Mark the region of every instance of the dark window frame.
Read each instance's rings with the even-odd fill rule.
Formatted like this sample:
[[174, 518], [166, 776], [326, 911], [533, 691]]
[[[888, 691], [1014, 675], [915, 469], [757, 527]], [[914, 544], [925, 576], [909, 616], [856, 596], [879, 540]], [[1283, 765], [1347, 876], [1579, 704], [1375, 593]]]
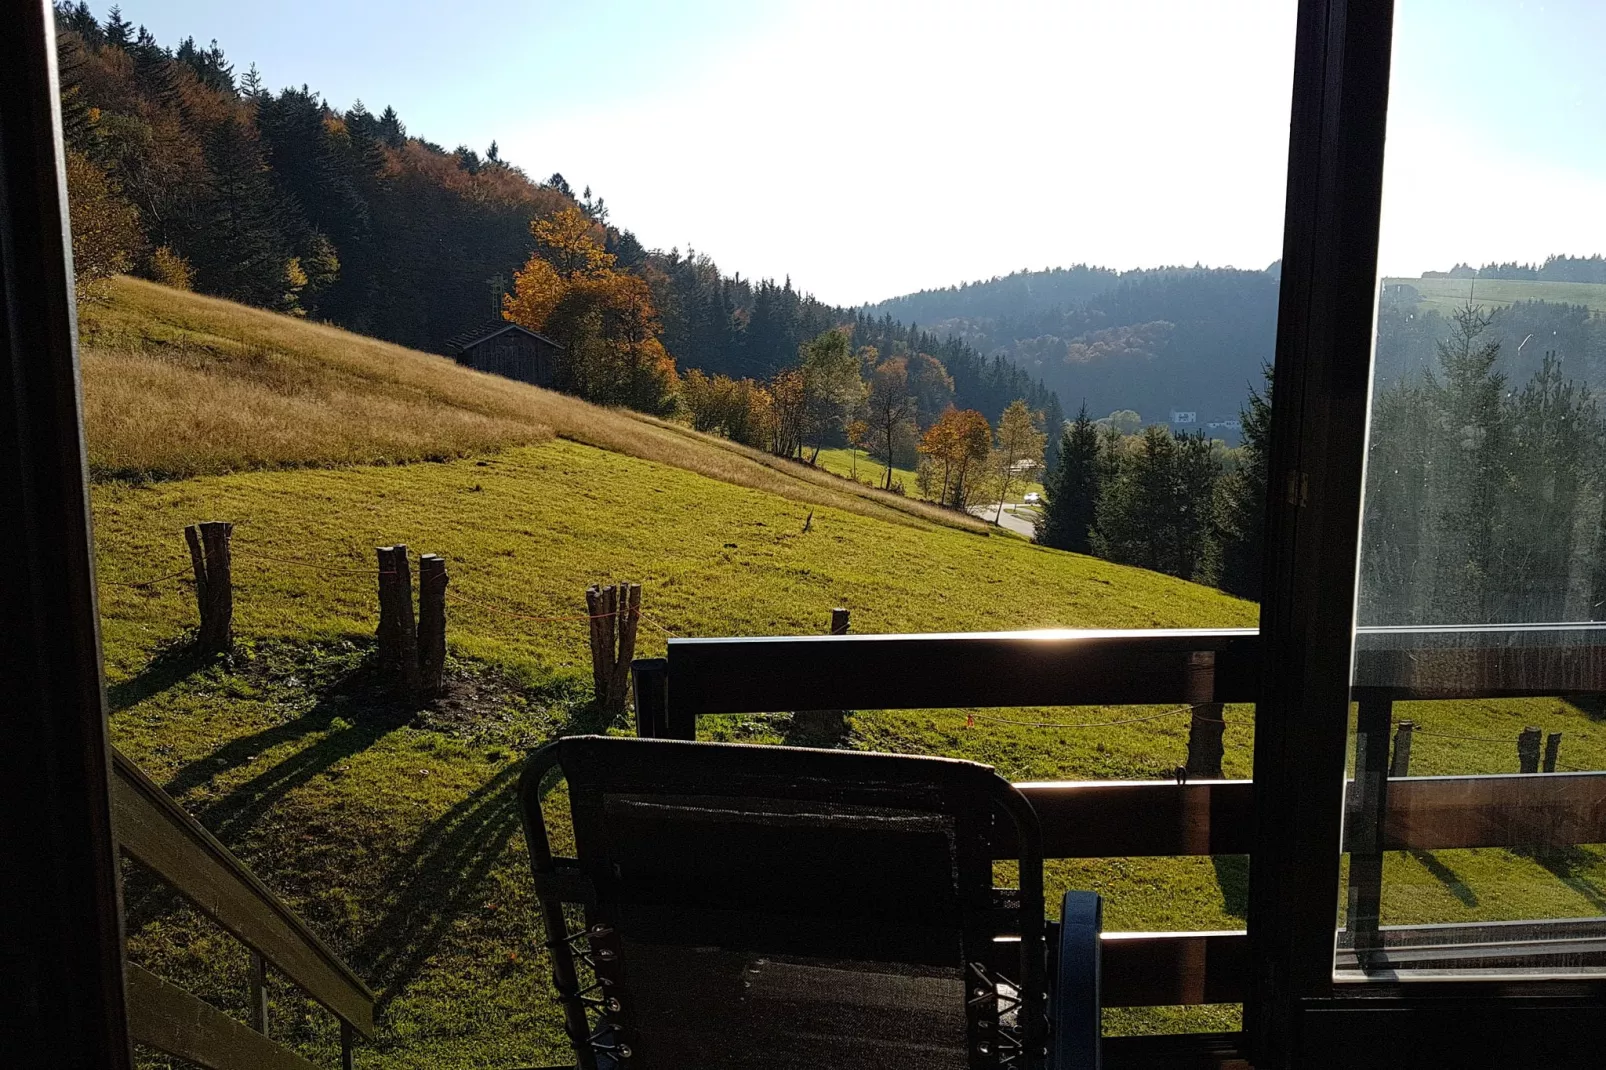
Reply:
[[[1392, 0], [1300, 0], [1289, 164], [1262, 634], [1266, 636], [1255, 758], [1258, 825], [1251, 877], [1250, 929], [1256, 968], [1245, 1023], [1256, 1066], [1434, 1065], [1461, 1058], [1472, 1065], [1589, 1066], [1606, 1034], [1606, 984], [1591, 982], [1336, 983], [1332, 976], [1361, 480], [1369, 391], [1378, 222], [1392, 22]], [[47, 0], [21, 0], [0, 45], [0, 461], [0, 547], [9, 553], [0, 586], [0, 620], [10, 672], [0, 676], [0, 707], [8, 711], [5, 774], [7, 843], [37, 863], [9, 869], [4, 903], [11, 977], [34, 979], [33, 993], [7, 1002], [6, 1050], [19, 1065], [130, 1066], [121, 969], [121, 917], [108, 805], [108, 763], [84, 460], [51, 9]], [[1222, 1038], [1155, 1040], [1156, 1065], [1191, 1065], [1232, 1055]]]
[[1429, 1065], [1594, 1066], [1606, 1034], [1606, 981], [1335, 981], [1333, 973], [1354, 626], [1362, 484], [1370, 396], [1380, 211], [1393, 23], [1393, 0], [1302, 0], [1298, 22], [1270, 468], [1260, 702], [1257, 707], [1254, 776], [1256, 833], [1250, 884], [1249, 927], [1254, 971], [1244, 1025], [1255, 1066]]

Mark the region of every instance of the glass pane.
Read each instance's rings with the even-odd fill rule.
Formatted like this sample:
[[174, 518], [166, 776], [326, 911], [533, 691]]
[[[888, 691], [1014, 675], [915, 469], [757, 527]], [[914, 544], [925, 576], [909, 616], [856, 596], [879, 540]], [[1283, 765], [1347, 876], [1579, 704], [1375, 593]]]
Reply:
[[1351, 759], [1345, 799], [1345, 893], [1339, 907], [1335, 970], [1340, 980], [1576, 976], [1606, 973], [1606, 615], [1606, 444], [1598, 395], [1606, 378], [1606, 224], [1598, 209], [1606, 189], [1606, 128], [1598, 107], [1606, 71], [1585, 57], [1606, 38], [1606, 13], [1587, 5], [1457, 4], [1404, 0], [1397, 11], [1380, 252], [1380, 278], [1359, 580]]

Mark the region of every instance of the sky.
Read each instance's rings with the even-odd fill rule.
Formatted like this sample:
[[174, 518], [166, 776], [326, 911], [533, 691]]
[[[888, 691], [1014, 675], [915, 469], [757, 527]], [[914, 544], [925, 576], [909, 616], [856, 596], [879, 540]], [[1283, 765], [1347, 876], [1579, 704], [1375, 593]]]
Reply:
[[[394, 106], [411, 133], [449, 147], [498, 145], [502, 157], [540, 179], [555, 172], [605, 198], [612, 218], [650, 247], [696, 249], [746, 277], [785, 277], [830, 303], [856, 304], [1014, 271], [1084, 262], [1119, 268], [1198, 263], [1261, 269], [1281, 254], [1295, 0], [1088, 0], [901, 3], [884, 0], [595, 0], [573, 1], [305, 0], [126, 0], [122, 13], [170, 46], [185, 36], [218, 41], [240, 72], [255, 62], [269, 88], [308, 84], [337, 108]], [[1606, 253], [1606, 5], [1594, 0], [1398, 0], [1381, 259], [1383, 274], [1414, 275], [1461, 261], [1540, 260], [1552, 252]]]

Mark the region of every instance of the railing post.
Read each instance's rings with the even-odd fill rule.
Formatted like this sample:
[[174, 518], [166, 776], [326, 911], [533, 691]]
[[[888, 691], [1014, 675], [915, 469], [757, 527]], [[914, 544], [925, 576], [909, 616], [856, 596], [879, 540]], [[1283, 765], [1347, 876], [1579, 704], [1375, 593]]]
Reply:
[[1347, 820], [1351, 830], [1346, 929], [1352, 938], [1358, 964], [1364, 972], [1371, 969], [1382, 946], [1379, 931], [1383, 874], [1383, 824], [1387, 809], [1387, 781], [1392, 699], [1369, 696], [1358, 698], [1353, 787], [1347, 806]]
[[[794, 724], [804, 730], [804, 741], [814, 745], [840, 738], [846, 727], [846, 710], [798, 710], [793, 713]], [[848, 634], [850, 626], [850, 611], [842, 606], [831, 609], [829, 634], [834, 636]]]
[[354, 1070], [354, 1058], [355, 1032], [351, 1024], [341, 1020], [341, 1064], [342, 1070]]
[[264, 1036], [268, 1036], [268, 995], [266, 981], [266, 960], [260, 952], [253, 948], [250, 953], [249, 966], [250, 1024], [256, 1031]]
[[1224, 705], [1213, 701], [1215, 693], [1215, 654], [1211, 651], [1194, 651], [1189, 656], [1186, 701], [1192, 708], [1185, 770], [1189, 776], [1205, 779], [1219, 779], [1223, 776], [1222, 763], [1224, 752]]
[[634, 689], [638, 736], [642, 738], [667, 738], [668, 663], [666, 659], [636, 659], [631, 664]]
[[1389, 773], [1389, 777], [1405, 777], [1409, 775], [1409, 769], [1414, 728], [1414, 721], [1402, 720], [1396, 729], [1393, 752]]
[[1526, 726], [1517, 738], [1517, 747], [1520, 773], [1531, 774], [1539, 772], [1542, 740], [1543, 733], [1540, 728], [1533, 726]]

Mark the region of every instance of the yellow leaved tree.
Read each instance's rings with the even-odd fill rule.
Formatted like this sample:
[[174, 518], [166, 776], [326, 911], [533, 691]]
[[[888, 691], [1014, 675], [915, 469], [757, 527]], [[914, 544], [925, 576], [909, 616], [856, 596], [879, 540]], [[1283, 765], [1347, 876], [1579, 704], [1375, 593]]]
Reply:
[[648, 412], [664, 412], [670, 403], [676, 385], [675, 362], [657, 338], [662, 327], [646, 279], [615, 267], [616, 259], [603, 245], [605, 234], [600, 224], [572, 206], [530, 224], [537, 251], [515, 276], [513, 293], [504, 297], [504, 318], [544, 334], [565, 348], [559, 363], [559, 388], [600, 403], [622, 405]]

